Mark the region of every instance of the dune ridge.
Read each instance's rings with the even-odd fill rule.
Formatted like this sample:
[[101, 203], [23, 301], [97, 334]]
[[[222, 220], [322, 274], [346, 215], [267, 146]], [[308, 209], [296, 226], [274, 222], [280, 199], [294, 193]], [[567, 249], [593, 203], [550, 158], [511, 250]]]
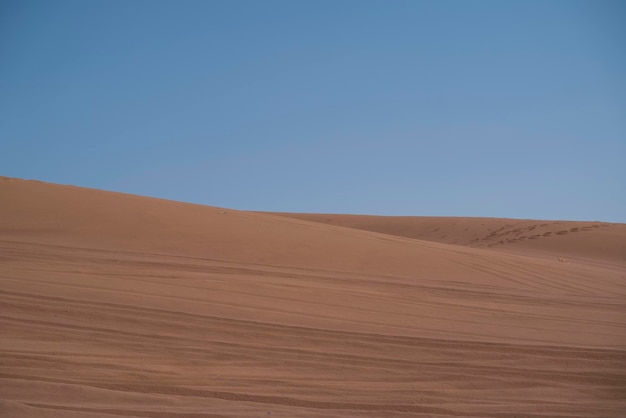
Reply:
[[384, 216], [329, 214], [275, 213], [278, 215], [292, 218], [422, 240], [478, 248], [486, 248], [531, 256], [570, 257], [606, 262], [626, 266], [626, 224], [612, 223], [596, 221], [588, 222], [576, 221], [536, 220], [494, 218], [403, 216]]
[[8, 416], [129, 417], [288, 417], [529, 416], [620, 416], [626, 407], [626, 267], [620, 254], [626, 235], [623, 224], [429, 218], [384, 218], [341, 215], [270, 214], [232, 210], [40, 182], [1, 178], [0, 189], [0, 414]]

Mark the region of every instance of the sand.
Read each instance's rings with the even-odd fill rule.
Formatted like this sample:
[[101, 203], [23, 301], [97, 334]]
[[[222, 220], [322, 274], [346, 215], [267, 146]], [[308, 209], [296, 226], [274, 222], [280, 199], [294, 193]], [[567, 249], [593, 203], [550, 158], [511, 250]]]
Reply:
[[457, 417], [624, 416], [626, 401], [626, 224], [470, 218], [376, 217], [341, 215], [274, 214], [239, 211], [33, 181], [0, 178], [0, 417], [18, 417]]
[[481, 248], [533, 256], [552, 258], [556, 257], [580, 259], [589, 262], [597, 262], [621, 265], [626, 265], [626, 224], [619, 224], [596, 221], [588, 222], [580, 222], [551, 220], [547, 221], [495, 218], [423, 217], [320, 214], [276, 213], [278, 215], [328, 224], [435, 242]]

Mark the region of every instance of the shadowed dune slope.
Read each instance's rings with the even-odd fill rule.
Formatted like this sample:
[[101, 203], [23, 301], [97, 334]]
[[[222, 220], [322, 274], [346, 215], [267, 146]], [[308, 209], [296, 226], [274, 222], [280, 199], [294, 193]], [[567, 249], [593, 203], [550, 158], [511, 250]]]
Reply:
[[[563, 261], [534, 249], [536, 257], [417, 239], [387, 230], [363, 230], [276, 215], [232, 210], [39, 182], [0, 178], [0, 416], [31, 417], [346, 417], [491, 416], [495, 417], [586, 416], [620, 416], [626, 408], [626, 269], [608, 249]], [[567, 234], [583, 236], [613, 229], [590, 223], [592, 230]], [[436, 227], [458, 230], [440, 218]]]
[[321, 214], [276, 213], [282, 216], [392, 235], [434, 242], [481, 248], [488, 248], [538, 256], [583, 258], [617, 264], [626, 265], [626, 224], [600, 222], [558, 221], [545, 221], [493, 218], [432, 217]]

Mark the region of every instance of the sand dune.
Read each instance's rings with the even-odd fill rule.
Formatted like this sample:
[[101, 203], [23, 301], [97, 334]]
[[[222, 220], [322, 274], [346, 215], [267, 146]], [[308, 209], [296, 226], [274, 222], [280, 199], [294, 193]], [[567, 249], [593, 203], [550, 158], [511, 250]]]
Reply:
[[602, 222], [546, 221], [494, 218], [428, 217], [318, 214], [275, 213], [290, 218], [305, 220], [428, 241], [497, 250], [541, 257], [571, 257], [588, 261], [595, 260], [625, 266], [626, 262], [626, 224], [621, 224]]
[[626, 264], [622, 258], [626, 232], [622, 224], [431, 218], [393, 218], [267, 214], [231, 210], [46, 183], [1, 178], [0, 189], [0, 416], [31, 417], [252, 417], [567, 416], [622, 416], [626, 406]]

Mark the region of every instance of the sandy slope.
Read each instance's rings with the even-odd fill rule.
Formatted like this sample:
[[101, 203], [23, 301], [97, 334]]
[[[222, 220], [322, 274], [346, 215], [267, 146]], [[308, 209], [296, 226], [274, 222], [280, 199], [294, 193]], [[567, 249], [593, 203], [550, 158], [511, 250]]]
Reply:
[[[255, 417], [562, 416], [619, 416], [626, 407], [626, 265], [608, 251], [570, 239], [615, 229], [611, 239], [624, 245], [623, 226], [605, 227], [559, 236], [582, 255], [559, 262], [547, 251], [536, 257], [420, 240], [394, 235], [322, 224], [277, 215], [242, 212], [38, 182], [1, 179], [0, 190], [0, 416], [31, 417]], [[442, 229], [450, 220], [440, 219]]]
[[276, 213], [291, 218], [313, 221], [328, 224], [435, 242], [490, 249], [542, 257], [557, 257], [582, 259], [626, 266], [626, 224], [619, 224], [602, 222], [544, 221], [496, 218], [425, 217], [320, 214]]

